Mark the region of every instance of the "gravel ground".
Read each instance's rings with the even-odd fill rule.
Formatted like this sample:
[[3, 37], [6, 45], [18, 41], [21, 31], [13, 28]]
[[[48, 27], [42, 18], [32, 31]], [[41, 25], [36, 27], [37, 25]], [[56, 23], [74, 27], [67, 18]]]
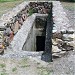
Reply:
[[66, 13], [67, 13], [67, 16], [69, 20], [70, 26], [71, 27], [74, 29], [75, 29], [75, 3], [62, 2], [62, 4]]
[[[56, 61], [56, 58], [52, 64], [52, 68], [54, 73], [51, 75], [75, 75], [75, 51], [69, 51], [64, 57], [60, 58], [59, 57]], [[69, 19], [70, 27], [73, 27], [71, 28], [75, 29], [75, 19], [74, 21], [75, 17], [75, 5], [74, 7], [75, 4], [73, 3], [62, 2], [62, 4], [66, 13], [67, 13], [67, 18]], [[75, 40], [74, 39], [74, 41], [75, 41]]]
[[[53, 69], [53, 74], [51, 75], [75, 75], [75, 59], [74, 61], [75, 57], [75, 52], [70, 51], [69, 53], [68, 51], [68, 54], [61, 58], [56, 59], [58, 60], [55, 59], [53, 63], [51, 64], [50, 65], [51, 68]], [[52, 66], [53, 67], [51, 67], [51, 66]]]

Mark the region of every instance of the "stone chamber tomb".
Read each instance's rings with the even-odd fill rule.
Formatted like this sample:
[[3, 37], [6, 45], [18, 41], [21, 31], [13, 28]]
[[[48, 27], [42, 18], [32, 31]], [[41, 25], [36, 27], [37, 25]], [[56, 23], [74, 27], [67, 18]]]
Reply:
[[71, 50], [75, 50], [74, 49], [73, 45], [71, 45], [71, 41], [73, 41], [73, 37], [72, 36], [74, 32], [75, 31], [71, 28], [70, 27], [68, 18], [66, 17], [66, 13], [65, 13], [63, 8], [60, 2], [61, 1], [26, 1], [19, 5], [14, 8], [12, 9], [14, 10], [7, 12], [9, 13], [3, 14], [3, 15], [0, 19], [0, 31], [3, 27], [2, 34], [3, 32], [3, 37], [1, 41], [2, 45], [10, 51], [12, 51], [12, 53], [11, 54], [7, 53], [2, 56], [3, 57], [12, 57], [13, 53], [14, 53], [14, 57], [19, 56], [20, 53], [21, 55], [22, 53], [23, 57], [27, 55], [28, 56], [34, 56], [38, 55], [39, 57], [41, 54], [41, 59], [47, 62], [53, 61], [52, 60], [52, 58], [56, 57], [60, 57], [64, 55], [67, 51]]

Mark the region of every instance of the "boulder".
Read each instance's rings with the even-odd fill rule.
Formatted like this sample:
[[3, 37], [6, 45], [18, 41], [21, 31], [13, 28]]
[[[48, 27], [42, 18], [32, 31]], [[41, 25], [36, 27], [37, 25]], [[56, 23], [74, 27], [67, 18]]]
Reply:
[[4, 53], [4, 47], [0, 42], [0, 55], [3, 55]]
[[75, 41], [70, 41], [72, 42], [68, 42], [68, 45], [75, 47]]
[[60, 58], [60, 56], [56, 53], [54, 53], [52, 54], [53, 58]]
[[58, 45], [58, 44], [62, 45], [63, 43], [64, 42], [60, 39], [56, 38], [57, 39], [52, 39], [53, 46], [54, 45]]
[[60, 49], [56, 46], [52, 45], [52, 52], [54, 53], [58, 53], [62, 50]]
[[69, 29], [69, 30], [65, 32], [68, 34], [73, 34], [75, 31], [75, 30], [71, 29]]
[[66, 51], [62, 51], [59, 53], [54, 53], [52, 54], [53, 58], [59, 58], [65, 55], [66, 53]]
[[61, 45], [63, 44], [63, 41], [60, 39], [56, 38], [56, 42]]
[[4, 53], [4, 49], [0, 49], [0, 55], [3, 55]]
[[72, 34], [68, 35], [68, 38], [74, 39], [75, 38], [75, 34]]
[[57, 44], [56, 40], [52, 39], [52, 41], [53, 45], [57, 45], [58, 43]]
[[53, 39], [58, 38], [58, 39], [62, 39], [62, 34], [60, 33], [53, 33]]
[[73, 41], [73, 39], [72, 34], [63, 34], [63, 40], [66, 41]]
[[67, 51], [74, 50], [74, 47], [66, 43], [63, 43], [62, 48], [65, 48], [63, 49]]

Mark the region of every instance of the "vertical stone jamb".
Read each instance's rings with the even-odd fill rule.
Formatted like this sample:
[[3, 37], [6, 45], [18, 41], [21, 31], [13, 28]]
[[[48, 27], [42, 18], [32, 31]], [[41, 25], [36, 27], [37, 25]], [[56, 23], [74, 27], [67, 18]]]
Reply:
[[52, 33], [53, 25], [52, 12], [52, 8], [53, 6], [51, 2], [51, 8], [48, 14], [47, 21], [46, 33], [45, 44], [45, 50], [43, 54], [42, 55], [41, 59], [44, 61], [48, 62], [52, 62]]

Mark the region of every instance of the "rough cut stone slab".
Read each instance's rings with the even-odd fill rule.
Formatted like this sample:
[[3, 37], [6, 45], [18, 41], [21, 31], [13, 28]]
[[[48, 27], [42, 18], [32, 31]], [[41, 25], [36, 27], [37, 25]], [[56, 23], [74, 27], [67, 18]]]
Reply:
[[36, 13], [34, 14], [27, 18], [28, 19], [24, 22], [22, 27], [21, 28], [14, 37], [13, 42], [12, 40], [11, 45], [14, 51], [18, 51], [17, 50], [19, 51], [22, 50], [23, 46], [27, 39], [28, 35], [29, 34], [34, 22], [35, 22], [36, 17], [39, 16], [47, 16], [47, 14], [38, 14]]
[[14, 51], [15, 50], [22, 50], [22, 48], [27, 38], [32, 26], [34, 21], [35, 21], [35, 15], [33, 14], [32, 16], [28, 17], [26, 21], [24, 22], [22, 27], [21, 28], [14, 37], [14, 38], [11, 44]]

